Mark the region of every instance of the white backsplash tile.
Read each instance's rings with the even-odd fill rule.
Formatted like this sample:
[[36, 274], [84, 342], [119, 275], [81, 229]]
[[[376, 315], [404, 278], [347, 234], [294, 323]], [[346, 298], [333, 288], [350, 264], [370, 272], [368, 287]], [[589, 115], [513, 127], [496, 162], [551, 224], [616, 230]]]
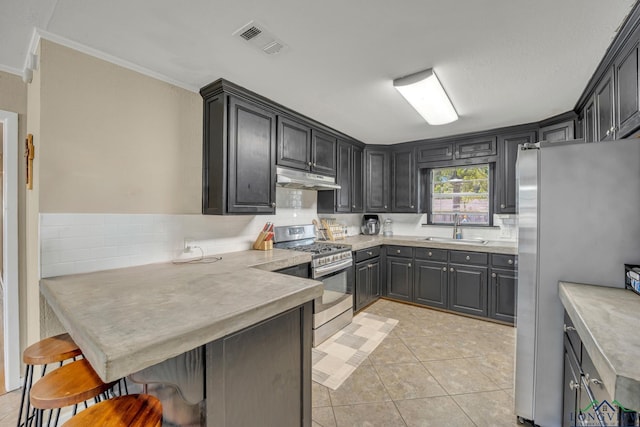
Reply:
[[[249, 249], [265, 222], [270, 221], [278, 225], [308, 224], [317, 217], [317, 193], [313, 191], [278, 188], [276, 192], [277, 215], [239, 215], [222, 216], [150, 214], [40, 214], [40, 261], [42, 278], [169, 261], [181, 255], [186, 238], [192, 246], [201, 248], [206, 256]], [[422, 226], [426, 221], [425, 214], [381, 214], [379, 219], [392, 218], [394, 235], [450, 237], [452, 228], [440, 226]], [[463, 227], [463, 238], [481, 237], [492, 240], [514, 240], [517, 236], [517, 217], [513, 215], [494, 215], [495, 227]], [[362, 214], [334, 214], [320, 217], [330, 217], [347, 226], [348, 235], [360, 234]], [[194, 255], [199, 254], [199, 249], [195, 249]]]
[[254, 215], [230, 216], [139, 214], [79, 214], [69, 213], [40, 215], [40, 261], [42, 278], [169, 261], [181, 254], [185, 239], [189, 239], [192, 245], [201, 248], [206, 255], [245, 250], [249, 248], [267, 220], [279, 225], [307, 224], [317, 217], [317, 193], [313, 191], [278, 188], [276, 192], [277, 215]]

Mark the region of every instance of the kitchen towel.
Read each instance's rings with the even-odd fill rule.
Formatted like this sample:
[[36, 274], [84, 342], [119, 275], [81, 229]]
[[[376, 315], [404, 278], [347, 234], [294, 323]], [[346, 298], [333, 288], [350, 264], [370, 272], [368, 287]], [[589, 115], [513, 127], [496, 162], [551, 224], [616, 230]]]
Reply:
[[341, 330], [312, 350], [312, 380], [332, 389], [336, 390], [385, 338], [398, 323], [398, 320], [379, 316], [368, 313], [360, 313], [354, 317], [352, 323]]

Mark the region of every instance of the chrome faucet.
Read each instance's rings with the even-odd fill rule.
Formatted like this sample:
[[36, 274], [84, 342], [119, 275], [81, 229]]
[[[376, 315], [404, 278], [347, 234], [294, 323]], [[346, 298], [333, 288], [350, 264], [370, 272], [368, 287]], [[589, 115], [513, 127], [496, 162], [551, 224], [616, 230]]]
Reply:
[[460, 227], [460, 218], [459, 213], [455, 213], [454, 217], [453, 234], [453, 239], [462, 239], [462, 233]]

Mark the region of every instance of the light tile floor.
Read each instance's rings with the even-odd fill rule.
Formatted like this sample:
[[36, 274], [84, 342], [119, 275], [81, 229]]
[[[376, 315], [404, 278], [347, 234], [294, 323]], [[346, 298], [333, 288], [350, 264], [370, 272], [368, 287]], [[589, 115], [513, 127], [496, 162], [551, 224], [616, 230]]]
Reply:
[[379, 426], [384, 427], [400, 426], [404, 427], [425, 426], [434, 427], [473, 426], [510, 427], [519, 426], [513, 411], [513, 377], [515, 342], [515, 328], [507, 326], [385, 300], [380, 300], [364, 311], [400, 320], [391, 333], [348, 379], [335, 391], [313, 382], [312, 409], [313, 427]]
[[[513, 372], [515, 341], [515, 328], [384, 300], [380, 300], [364, 311], [400, 320], [391, 333], [336, 392], [313, 382], [313, 427], [374, 426], [386, 427], [401, 426], [447, 427], [517, 426], [516, 418], [513, 414]], [[20, 398], [20, 390], [0, 396], [0, 427], [15, 426]]]

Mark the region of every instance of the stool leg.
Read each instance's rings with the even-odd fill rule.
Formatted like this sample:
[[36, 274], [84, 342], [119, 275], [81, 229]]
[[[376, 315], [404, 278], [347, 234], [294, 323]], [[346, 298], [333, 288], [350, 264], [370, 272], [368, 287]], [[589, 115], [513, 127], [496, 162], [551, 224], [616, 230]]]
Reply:
[[57, 427], [60, 413], [61, 412], [61, 408], [58, 408], [56, 411], [56, 415], [55, 420], [53, 426], [56, 427]]
[[25, 426], [27, 422], [29, 409], [25, 410], [25, 421], [26, 422], [22, 423], [22, 415], [26, 403], [25, 396], [28, 402], [29, 397], [28, 395], [28, 391], [31, 387], [31, 381], [33, 366], [31, 365], [26, 365], [25, 378], [24, 376], [22, 395], [21, 400], [21, 404], [18, 418], [16, 426], [17, 427]]

